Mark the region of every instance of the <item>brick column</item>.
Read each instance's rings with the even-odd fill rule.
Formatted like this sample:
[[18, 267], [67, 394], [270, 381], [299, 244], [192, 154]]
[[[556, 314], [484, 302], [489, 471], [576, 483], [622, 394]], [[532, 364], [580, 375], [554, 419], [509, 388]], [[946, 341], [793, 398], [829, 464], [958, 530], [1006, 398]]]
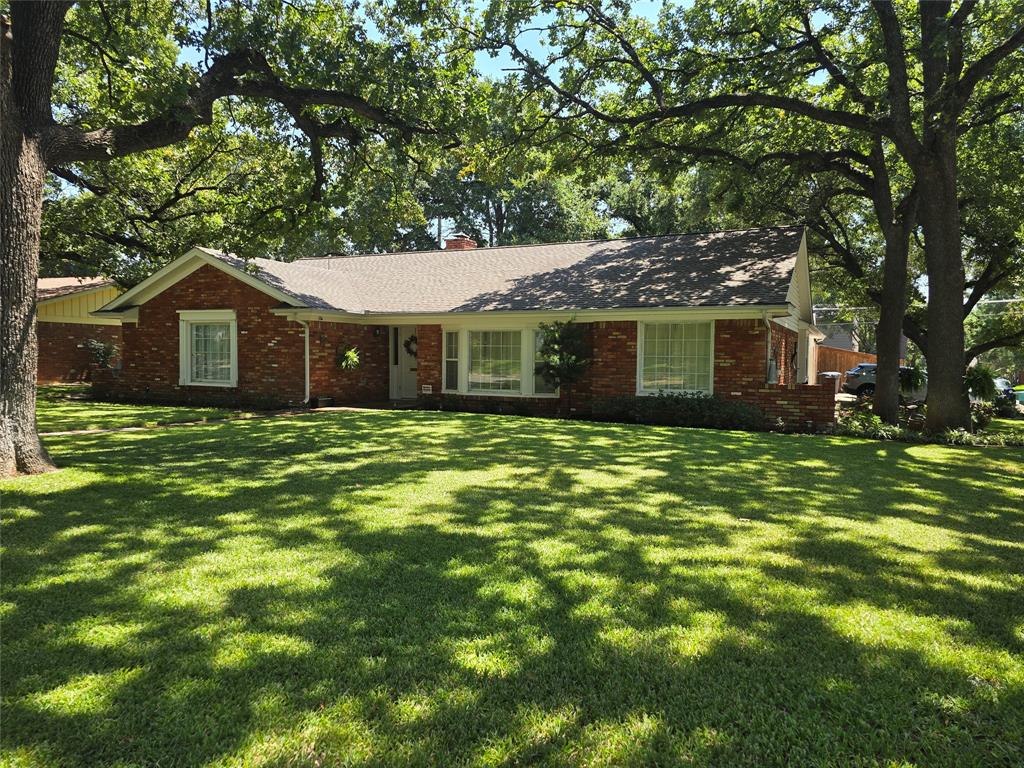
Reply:
[[432, 394], [439, 397], [442, 389], [442, 330], [440, 325], [418, 325], [416, 329], [417, 343], [417, 390], [421, 395], [424, 385], [431, 386]]

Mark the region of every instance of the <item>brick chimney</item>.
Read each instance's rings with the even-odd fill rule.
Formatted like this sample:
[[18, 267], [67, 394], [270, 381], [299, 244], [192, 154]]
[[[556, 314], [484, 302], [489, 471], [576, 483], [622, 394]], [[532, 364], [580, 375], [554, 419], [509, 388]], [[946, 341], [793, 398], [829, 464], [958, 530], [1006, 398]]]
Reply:
[[460, 250], [473, 249], [477, 247], [477, 242], [464, 233], [456, 233], [450, 238], [446, 239], [445, 244], [446, 249], [451, 250]]

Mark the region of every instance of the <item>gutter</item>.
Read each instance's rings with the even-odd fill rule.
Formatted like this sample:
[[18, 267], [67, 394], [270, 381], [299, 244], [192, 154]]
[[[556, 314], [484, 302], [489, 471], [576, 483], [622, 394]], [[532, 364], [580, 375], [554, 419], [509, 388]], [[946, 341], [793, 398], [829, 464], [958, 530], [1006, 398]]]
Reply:
[[304, 404], [309, 404], [310, 400], [310, 364], [309, 341], [309, 325], [307, 321], [295, 319], [303, 328], [304, 333]]

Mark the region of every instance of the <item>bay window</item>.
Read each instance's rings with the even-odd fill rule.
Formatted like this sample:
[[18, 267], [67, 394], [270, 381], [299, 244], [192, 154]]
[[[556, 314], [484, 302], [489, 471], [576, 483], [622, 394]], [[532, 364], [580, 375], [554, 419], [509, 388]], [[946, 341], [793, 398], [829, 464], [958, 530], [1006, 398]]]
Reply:
[[234, 310], [183, 310], [179, 313], [179, 385], [233, 387], [237, 385], [237, 325]]
[[680, 322], [676, 323], [641, 323], [639, 345], [640, 356], [638, 389], [642, 392], [701, 392], [710, 393], [712, 389], [712, 350], [713, 322]]

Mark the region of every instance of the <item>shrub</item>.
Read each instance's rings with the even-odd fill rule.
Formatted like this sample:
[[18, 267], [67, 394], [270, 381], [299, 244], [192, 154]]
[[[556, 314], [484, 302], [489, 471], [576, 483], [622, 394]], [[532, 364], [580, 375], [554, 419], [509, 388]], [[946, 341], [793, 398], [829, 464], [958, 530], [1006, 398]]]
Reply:
[[711, 395], [680, 393], [661, 393], [653, 396], [627, 396], [612, 398], [594, 405], [594, 416], [603, 420], [634, 422], [657, 425], [727, 429], [762, 430], [766, 428], [766, 415], [756, 406]]
[[343, 350], [339, 350], [336, 360], [337, 368], [344, 370], [354, 370], [358, 368], [360, 364], [360, 353], [358, 347], [353, 347]]
[[996, 414], [996, 409], [995, 405], [989, 402], [971, 402], [970, 407], [972, 431], [984, 430], [989, 425]]
[[960, 429], [943, 431], [939, 433], [927, 433], [913, 428], [914, 419], [923, 415], [924, 409], [901, 409], [900, 426], [887, 425], [871, 412], [869, 406], [859, 404], [840, 413], [837, 423], [836, 434], [869, 439], [890, 440], [914, 443], [931, 443], [962, 446], [1015, 446], [1024, 445], [1024, 435], [981, 431], [990, 423], [994, 409], [992, 405], [975, 403], [972, 406], [972, 421], [975, 425], [975, 432]]
[[837, 420], [836, 430], [837, 434], [875, 439], [890, 440], [899, 439], [906, 430], [899, 426], [887, 424], [874, 414], [868, 404], [858, 404], [857, 407], [841, 412]]
[[101, 368], [110, 368], [112, 360], [117, 356], [119, 349], [117, 345], [113, 343], [91, 338], [84, 341], [83, 345], [90, 353], [95, 364]]
[[566, 412], [572, 414], [572, 388], [583, 376], [591, 363], [591, 352], [586, 328], [570, 320], [540, 324], [541, 339], [537, 352], [539, 360], [535, 367], [535, 373], [541, 375], [548, 384], [565, 393]]

